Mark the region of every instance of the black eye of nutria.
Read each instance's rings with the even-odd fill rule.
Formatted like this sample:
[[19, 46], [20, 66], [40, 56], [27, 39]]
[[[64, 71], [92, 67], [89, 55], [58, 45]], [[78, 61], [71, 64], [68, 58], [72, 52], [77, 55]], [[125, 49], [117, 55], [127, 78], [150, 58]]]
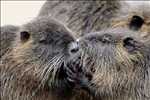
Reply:
[[136, 15], [134, 16], [133, 16], [129, 25], [130, 29], [135, 30], [139, 30], [142, 26], [144, 22], [144, 19], [141, 17]]
[[30, 37], [30, 36], [29, 32], [25, 31], [21, 31], [23, 32], [20, 32], [20, 38], [23, 42], [27, 41]]
[[136, 42], [133, 38], [129, 37], [128, 37], [124, 39], [123, 42], [123, 46], [130, 52], [134, 51], [136, 48]]

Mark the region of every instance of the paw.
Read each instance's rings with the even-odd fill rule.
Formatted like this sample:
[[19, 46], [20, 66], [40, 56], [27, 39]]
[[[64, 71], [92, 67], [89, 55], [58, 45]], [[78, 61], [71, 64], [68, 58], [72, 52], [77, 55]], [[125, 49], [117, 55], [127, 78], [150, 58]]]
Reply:
[[69, 63], [68, 64], [66, 68], [67, 78], [68, 81], [73, 84], [77, 86], [77, 87], [81, 87], [82, 88], [87, 87], [90, 82], [91, 78], [92, 80], [92, 75], [86, 71], [86, 70], [83, 66], [82, 61], [81, 63], [81, 59], [76, 59], [78, 60], [73, 60]]
[[81, 81], [79, 80], [83, 80], [81, 79], [84, 75], [84, 71], [83, 73], [82, 65], [80, 60], [76, 60], [72, 61], [67, 65], [66, 70], [68, 82], [69, 81], [73, 83], [77, 83]]

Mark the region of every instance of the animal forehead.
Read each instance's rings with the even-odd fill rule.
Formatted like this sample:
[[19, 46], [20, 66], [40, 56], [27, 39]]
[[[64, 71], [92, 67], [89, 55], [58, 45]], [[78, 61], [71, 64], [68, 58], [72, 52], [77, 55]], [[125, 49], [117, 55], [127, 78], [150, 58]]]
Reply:
[[138, 36], [138, 32], [136, 32], [123, 28], [115, 28], [113, 29], [109, 29], [105, 30], [92, 33], [91, 33], [87, 35], [86, 34], [84, 38], [86, 39], [90, 39], [88, 40], [92, 39], [107, 38], [109, 38], [113, 40], [118, 40], [123, 39], [127, 37], [131, 37], [136, 39], [137, 38], [138, 38], [137, 34]]
[[34, 31], [35, 32], [42, 32], [45, 31], [43, 32], [56, 31], [60, 31], [65, 30], [65, 29], [64, 25], [54, 19], [50, 17], [40, 17], [38, 18], [37, 18], [28, 23], [24, 25], [23, 26], [24, 29], [32, 32]]

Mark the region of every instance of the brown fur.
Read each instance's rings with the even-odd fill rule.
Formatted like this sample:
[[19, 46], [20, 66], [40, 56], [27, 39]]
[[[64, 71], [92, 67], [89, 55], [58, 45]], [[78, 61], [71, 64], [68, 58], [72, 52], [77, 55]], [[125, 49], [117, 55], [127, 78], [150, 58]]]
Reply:
[[[48, 77], [50, 73], [44, 76], [40, 72], [44, 71], [44, 68], [38, 65], [42, 64], [37, 61], [35, 62], [30, 62], [32, 55], [30, 51], [27, 51], [33, 47], [32, 43], [33, 43], [32, 39], [24, 44], [20, 43], [17, 35], [17, 39], [13, 43], [13, 51], [6, 55], [2, 58], [2, 62], [0, 66], [1, 75], [0, 79], [1, 85], [1, 92], [2, 100], [18, 100], [22, 99], [29, 100], [68, 100], [66, 99], [73, 100], [89, 100], [93, 98], [84, 91], [79, 90], [77, 91], [75, 90], [67, 92], [67, 95], [65, 94], [66, 92], [58, 91], [54, 92], [49, 86], [49, 83], [54, 82], [50, 80], [47, 85]], [[62, 1], [64, 2], [56, 1], [52, 1], [44, 5], [42, 9], [39, 16], [47, 16], [52, 13], [52, 16], [66, 24], [70, 28], [77, 33], [77, 36], [83, 35], [87, 33], [100, 30], [104, 28], [113, 27], [127, 27], [128, 29], [128, 24], [131, 18], [135, 14], [132, 8], [131, 12], [127, 12], [128, 17], [122, 18], [122, 10], [120, 13], [120, 8], [123, 8], [117, 0], [117, 2], [111, 1], [113, 2], [105, 1], [73, 1]], [[94, 74], [95, 83], [100, 83], [97, 85], [102, 87], [98, 87], [97, 94], [102, 93], [99, 91], [103, 91], [102, 96], [97, 99], [116, 100], [124, 100], [123, 97], [118, 98], [113, 95], [113, 92], [103, 90], [103, 89], [107, 89], [107, 86], [109, 90], [113, 89], [109, 87], [116, 83], [112, 80], [113, 73], [108, 74], [108, 76], [103, 73], [101, 73], [105, 78], [100, 79], [99, 74]], [[149, 16], [145, 17], [147, 13], [138, 14], [139, 9], [136, 14], [143, 17], [145, 22], [140, 30], [140, 34], [142, 31], [142, 36], [147, 37], [143, 34], [149, 34]], [[33, 24], [33, 26], [31, 21], [28, 27], [29, 31], [31, 26], [34, 27], [35, 34], [44, 28], [42, 24], [40, 28], [36, 26], [41, 24]], [[129, 80], [136, 81], [131, 79], [137, 77], [131, 70], [131, 74], [130, 71], [127, 76], [131, 77]], [[127, 56], [120, 57], [119, 53], [117, 57], [118, 61], [126, 59]], [[122, 47], [118, 47], [118, 53], [123, 52]], [[56, 90], [66, 90], [64, 87], [60, 88], [56, 86]], [[149, 95], [149, 87], [145, 91], [146, 96]], [[53, 61], [53, 64], [61, 64], [56, 61]], [[112, 95], [112, 97], [106, 97], [105, 94]], [[56, 79], [54, 80], [57, 82], [52, 85], [57, 85], [56, 83], [60, 81]], [[57, 60], [63, 60], [59, 56]], [[143, 98], [139, 100], [144, 100], [148, 99]], [[101, 86], [102, 81], [105, 84]], [[149, 85], [148, 81], [145, 86]], [[141, 11], [145, 12], [145, 9]], [[71, 4], [73, 7], [70, 8]], [[45, 23], [48, 21], [46, 19]], [[57, 69], [59, 67], [56, 67], [56, 71]], [[140, 70], [136, 72], [141, 72]], [[56, 74], [54, 72], [54, 77]], [[124, 98], [125, 100], [129, 100], [127, 99]], [[39, 19], [39, 23], [41, 23]], [[107, 80], [103, 79], [107, 78]], [[126, 5], [123, 6], [127, 7]], [[61, 8], [66, 7], [63, 9]], [[120, 74], [116, 75], [119, 76]], [[52, 78], [53, 80], [53, 75]]]
[[[12, 49], [10, 53], [5, 53], [1, 60], [2, 61], [1, 66], [1, 80], [2, 84], [1, 87], [2, 91], [1, 92], [2, 100], [8, 100], [13, 99], [17, 100], [22, 99], [31, 100], [29, 99], [36, 100], [50, 99], [55, 100], [70, 99], [77, 100], [81, 99], [82, 100], [88, 100], [93, 98], [84, 91], [80, 90], [72, 90], [68, 92], [68, 90], [64, 84], [65, 83], [58, 83], [63, 81], [61, 79], [52, 78], [54, 77], [58, 75], [54, 72], [55, 73], [47, 73], [43, 71], [47, 69], [40, 68], [41, 62], [39, 62], [40, 59], [37, 60], [32, 62], [34, 56], [33, 55], [34, 52], [30, 52], [30, 50], [35, 47], [33, 47], [34, 38], [31, 37], [30, 40], [24, 43], [19, 40], [19, 32], [22, 31], [28, 31], [32, 34], [39, 33], [48, 30], [43, 30], [45, 27], [48, 28], [46, 24], [43, 27], [43, 22], [47, 24], [47, 20], [45, 18], [45, 21], [37, 20], [40, 21], [35, 24], [34, 21], [29, 23], [28, 24], [24, 26], [19, 28], [19, 30], [15, 31], [15, 37], [17, 34], [17, 38], [13, 37], [12, 39], [14, 40], [11, 45], [4, 47], [7, 49], [9, 46]], [[108, 10], [113, 7], [115, 13], [117, 8], [118, 3], [115, 4], [111, 6], [107, 6], [113, 4], [108, 2], [103, 1], [97, 2], [98, 3], [94, 2], [92, 3], [97, 7], [96, 9], [90, 4], [91, 2], [80, 1], [78, 2], [75, 1], [74, 7], [73, 7], [72, 11], [69, 11], [70, 15], [70, 21], [68, 26], [71, 26], [74, 31], [79, 33], [84, 32], [90, 32], [88, 31], [92, 29], [88, 29], [86, 24], [81, 27], [80, 26], [76, 28], [73, 24], [74, 20], [79, 17], [81, 13], [85, 11], [88, 9], [83, 9], [83, 10], [78, 16], [78, 13], [76, 13], [80, 11], [80, 9], [76, 12], [74, 12], [77, 6], [81, 6], [79, 5], [82, 4], [86, 3], [84, 7], [86, 8], [86, 6], [92, 7], [91, 10], [90, 12], [96, 13], [98, 14], [94, 16], [97, 16], [104, 12], [107, 16], [107, 11], [107, 7], [111, 7]], [[46, 11], [50, 12], [49, 8], [51, 4], [53, 5], [57, 4], [58, 1], [54, 1], [47, 3], [46, 2], [42, 9], [40, 13], [41, 13], [40, 16], [44, 16], [47, 17]], [[67, 5], [72, 3], [72, 1], [65, 1], [60, 3], [62, 3], [62, 5], [67, 4]], [[108, 22], [108, 20], [105, 20], [105, 17], [101, 17], [103, 18], [98, 18], [94, 19], [102, 20], [104, 20], [100, 22]], [[62, 60], [62, 59], [58, 57], [58, 59], [54, 59], [53, 63], [56, 64], [60, 64], [56, 61]], [[84, 23], [84, 18], [89, 14], [88, 12], [85, 16], [85, 17], [81, 18], [82, 22], [81, 24]], [[87, 24], [93, 20], [89, 16], [87, 23]], [[101, 11], [103, 3], [106, 10], [102, 11]], [[47, 77], [51, 74], [55, 74], [51, 76], [53, 77], [49, 79]], [[112, 16], [115, 14], [111, 13], [108, 15]], [[55, 10], [53, 12], [55, 19], [56, 14], [54, 14]], [[54, 26], [53, 31], [57, 30]], [[66, 22], [62, 20], [61, 16], [61, 21], [65, 23]], [[3, 31], [7, 36], [7, 32]], [[76, 18], [73, 16], [77, 14]], [[47, 56], [43, 54], [42, 57]], [[53, 70], [53, 67], [50, 69], [48, 70]], [[6, 31], [8, 31], [7, 28], [9, 27], [6, 27]], [[2, 40], [3, 42], [7, 39], [5, 38], [6, 39]], [[60, 11], [61, 14], [64, 11]], [[104, 26], [108, 26], [105, 23]], [[80, 29], [83, 28], [82, 32]], [[58, 67], [55, 66], [56, 67], [56, 71]], [[46, 10], [47, 8], [48, 6], [48, 10]], [[42, 75], [46, 74], [46, 76]], [[45, 66], [45, 64], [42, 65]], [[54, 86], [54, 91], [53, 89]]]
[[[84, 92], [74, 90], [72, 86], [68, 82], [66, 79], [66, 75], [64, 69], [64, 65], [70, 57], [72, 54], [69, 53], [70, 44], [75, 40], [74, 36], [71, 33], [67, 28], [60, 23], [50, 17], [39, 17], [24, 25], [19, 27], [17, 31], [14, 31], [15, 37], [13, 41], [9, 41], [11, 42], [11, 48], [10, 52], [4, 54], [1, 59], [0, 70], [0, 90], [1, 100], [79, 100], [76, 98], [80, 98], [80, 95], [84, 94]], [[21, 32], [25, 32], [23, 31], [29, 32], [30, 36], [26, 41], [22, 40], [21, 36]], [[88, 96], [87, 94], [86, 97], [82, 97], [81, 96], [82, 100], [87, 100]], [[10, 31], [6, 29], [6, 31], [2, 31], [7, 35], [8, 34], [4, 32]]]
[[1, 27], [1, 31], [0, 36], [1, 36], [0, 41], [0, 59], [5, 53], [9, 53], [10, 50], [11, 52], [12, 46], [12, 41], [14, 41], [14, 39], [16, 36], [15, 32], [19, 29], [18, 28], [17, 26], [8, 25], [8, 26]]
[[107, 0], [98, 0], [96, 1], [92, 0], [88, 1], [84, 0], [78, 1], [71, 1], [67, 0], [63, 1], [59, 0], [55, 1], [47, 0], [45, 4], [43, 6], [39, 14], [39, 16], [51, 16], [55, 18], [63, 23], [76, 33], [75, 35], [78, 37], [87, 33], [100, 30], [101, 29], [106, 28], [110, 26], [110, 22], [112, 18], [116, 15], [121, 6], [119, 0], [115, 0], [111, 1]]
[[143, 3], [139, 1], [139, 2], [137, 1], [135, 2], [129, 3], [129, 5], [126, 5], [122, 7], [117, 15], [112, 20], [112, 24], [111, 26], [115, 28], [116, 27], [130, 28], [129, 27], [129, 25], [132, 19], [132, 17], [136, 15], [136, 16], [140, 16], [144, 21], [143, 25], [142, 26], [138, 31], [140, 32], [138, 33], [144, 33], [142, 34], [138, 34], [142, 37], [146, 39], [146, 38], [150, 38], [150, 9], [149, 11], [150, 7], [150, 3], [148, 2]]
[[52, 16], [56, 18], [58, 20], [62, 22], [75, 32], [77, 37], [84, 35], [91, 32], [98, 31], [102, 29], [106, 29], [109, 27], [124, 27], [128, 28], [130, 22], [132, 17], [136, 15], [142, 17], [144, 21], [144, 23], [139, 31], [143, 33], [143, 34], [140, 36], [145, 37], [149, 36], [150, 30], [149, 25], [150, 19], [149, 15], [150, 13], [149, 9], [150, 4], [146, 0], [144, 4], [142, 1], [131, 1], [133, 2], [127, 1], [118, 1], [120, 0], [106, 1], [101, 0], [93, 1], [58, 1], [60, 0], [56, 1], [47, 0], [47, 1], [42, 8], [39, 14], [39, 16]]
[[[141, 33], [139, 33], [131, 31], [127, 29], [118, 28], [116, 29], [110, 29], [93, 33], [92, 33], [81, 38], [80, 38], [79, 42], [81, 51], [81, 57], [82, 59], [80, 63], [82, 66], [83, 70], [81, 71], [76, 67], [71, 67], [68, 71], [69, 80], [73, 81], [75, 83], [95, 97], [94, 100], [149, 100], [150, 98], [150, 44], [142, 38], [137, 35]], [[73, 61], [70, 62], [73, 63]]]
[[[135, 41], [140, 42], [144, 45], [146, 45], [146, 47], [139, 47], [145, 49], [140, 51], [137, 54], [133, 55], [129, 53], [125, 50], [121, 41], [123, 41], [122, 37], [118, 37], [117, 39], [120, 39], [120, 42], [118, 41], [117, 45], [114, 50], [116, 54], [112, 56], [111, 57], [111, 52], [110, 48], [106, 48], [103, 52], [100, 51], [103, 47], [100, 42], [97, 42], [99, 38], [91, 38], [94, 40], [88, 40], [88, 38], [82, 41], [82, 36], [81, 38], [81, 42], [86, 42], [85, 46], [80, 48], [84, 49], [83, 50], [83, 52], [87, 51], [89, 52], [86, 52], [89, 57], [82, 63], [88, 63], [85, 66], [86, 71], [89, 67], [91, 69], [95, 68], [96, 72], [93, 75], [92, 83], [87, 84], [89, 89], [90, 87], [90, 91], [94, 91], [94, 94], [96, 94], [96, 98], [94, 99], [111, 100], [149, 100], [150, 98], [150, 78], [149, 80], [150, 74], [149, 75], [150, 69], [149, 61], [150, 63], [149, 55], [150, 45], [150, 29], [149, 22], [150, 18], [149, 16], [150, 12], [149, 7], [150, 4], [135, 4], [135, 2], [132, 2], [131, 5], [126, 4], [127, 3], [121, 2], [125, 4], [126, 5], [121, 4], [121, 6], [117, 13], [112, 18], [110, 22], [110, 25], [106, 27], [99, 27], [97, 26], [102, 23], [97, 20], [96, 22], [94, 21], [88, 24], [85, 28], [81, 28], [80, 30], [86, 34], [88, 34], [85, 32], [90, 32], [91, 37], [98, 37], [98, 35], [91, 31], [95, 30], [93, 31], [101, 30], [101, 28], [106, 28], [106, 31], [98, 32], [95, 33], [102, 34], [107, 33], [107, 28], [109, 27], [114, 28], [123, 28], [123, 30], [109, 31], [108, 32], [113, 33], [112, 37], [116, 36], [118, 33], [118, 35], [123, 34], [132, 38], [138, 37]], [[140, 30], [134, 30], [130, 29], [129, 25], [133, 17], [133, 16], [137, 16], [141, 17], [144, 21], [143, 25], [138, 29]], [[116, 59], [116, 63], [120, 65], [118, 69], [118, 65], [114, 66], [110, 64], [112, 59], [113, 60]], [[78, 19], [72, 22], [76, 28], [76, 25], [75, 23], [81, 22], [82, 23], [82, 20]], [[86, 21], [90, 21], [88, 19], [84, 20], [83, 24], [81, 24], [77, 25], [77, 27], [87, 24]], [[133, 60], [137, 61], [142, 63], [136, 66], [135, 67]], [[75, 10], [81, 12], [82, 10], [80, 9], [87, 9], [85, 8], [81, 8], [85, 6], [75, 8], [80, 10]], [[108, 58], [103, 57], [105, 58], [96, 57], [100, 55], [104, 55], [108, 56]], [[92, 29], [89, 25], [93, 25]], [[91, 59], [90, 58], [92, 59], [88, 62], [87, 59]], [[143, 66], [144, 64], [146, 68], [142, 68]], [[77, 15], [82, 17], [82, 14]], [[109, 67], [114, 67], [110, 70]], [[121, 72], [116, 71], [121, 69]], [[87, 18], [91, 18], [92, 20], [92, 16], [91, 16]], [[93, 19], [98, 17], [94, 16]], [[107, 67], [104, 70], [103, 67]], [[81, 78], [78, 75], [77, 78]], [[97, 24], [96, 23], [97, 21], [99, 23]], [[110, 58], [109, 59], [109, 54], [110, 54]], [[103, 24], [107, 24], [109, 23], [105, 23]], [[95, 27], [99, 28], [95, 29]], [[75, 15], [72, 16], [76, 17]], [[85, 19], [88, 15], [86, 17], [84, 16]], [[107, 52], [108, 54], [104, 53]], [[57, 6], [59, 5], [54, 5]], [[70, 21], [69, 19], [68, 22]], [[115, 35], [113, 34], [116, 33]], [[95, 41], [94, 43], [92, 42]], [[106, 51], [108, 50], [109, 52]], [[85, 79], [80, 79], [83, 80]]]

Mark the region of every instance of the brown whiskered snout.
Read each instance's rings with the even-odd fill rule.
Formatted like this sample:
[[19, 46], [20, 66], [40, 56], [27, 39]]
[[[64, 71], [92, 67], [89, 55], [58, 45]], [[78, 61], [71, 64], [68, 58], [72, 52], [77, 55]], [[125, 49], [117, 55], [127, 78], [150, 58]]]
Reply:
[[[113, 98], [113, 96], [117, 95], [121, 95], [122, 91], [126, 91], [127, 95], [134, 91], [135, 88], [140, 89], [139, 85], [144, 85], [140, 83], [144, 81], [143, 77], [148, 69], [149, 65], [149, 56], [148, 58], [149, 54], [148, 44], [144, 42], [144, 40], [143, 39], [138, 37], [138, 33], [124, 28], [113, 28], [115, 29], [110, 29], [102, 31], [89, 34], [79, 39], [79, 47], [81, 55], [81, 60], [80, 64], [82, 64], [82, 72], [78, 71], [79, 70], [74, 71], [76, 69], [73, 69], [74, 74], [70, 73], [71, 79], [75, 81], [78, 81], [77, 84], [80, 84], [83, 88], [87, 90], [91, 93], [91, 91], [96, 91], [93, 93], [99, 96], [103, 98], [103, 94], [108, 95]], [[130, 91], [130, 89], [133, 89], [133, 91]], [[75, 63], [73, 67], [76, 65]]]

